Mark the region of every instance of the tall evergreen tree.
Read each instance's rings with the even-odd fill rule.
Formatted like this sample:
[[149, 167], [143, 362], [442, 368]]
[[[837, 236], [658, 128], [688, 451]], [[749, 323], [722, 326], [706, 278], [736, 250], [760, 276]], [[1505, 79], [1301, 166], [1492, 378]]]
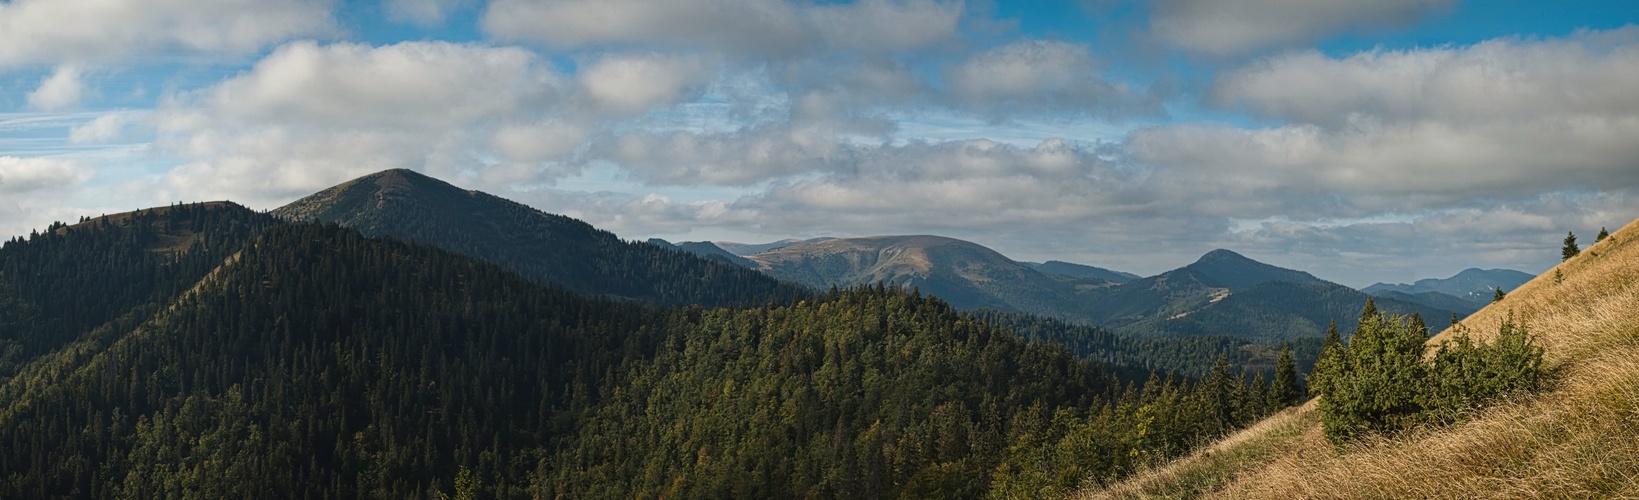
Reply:
[[1606, 228], [1602, 227], [1600, 231], [1596, 237], [1596, 243], [1598, 243], [1609, 237], [1609, 234]]
[[1298, 384], [1295, 364], [1290, 346], [1283, 346], [1278, 359], [1273, 384], [1269, 390], [1268, 406], [1271, 411], [1296, 404], [1301, 398], [1301, 389]]
[[1580, 253], [1580, 250], [1577, 244], [1574, 232], [1568, 232], [1567, 236], [1564, 240], [1564, 246], [1562, 250], [1562, 261], [1566, 261], [1574, 257]]

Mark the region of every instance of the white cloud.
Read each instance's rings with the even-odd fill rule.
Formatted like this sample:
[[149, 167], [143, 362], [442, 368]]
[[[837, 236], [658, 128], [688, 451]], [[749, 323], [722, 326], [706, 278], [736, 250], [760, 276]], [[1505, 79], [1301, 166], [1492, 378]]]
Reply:
[[613, 46], [692, 47], [739, 53], [782, 55], [827, 48], [874, 51], [916, 49], [954, 39], [963, 10], [961, 3], [926, 0], [866, 0], [850, 4], [815, 5], [777, 0], [494, 0], [481, 20], [485, 31], [505, 39], [533, 41], [560, 48]]
[[1375, 50], [1333, 59], [1314, 51], [1295, 52], [1268, 58], [1220, 77], [1213, 92], [1220, 105], [1241, 104], [1265, 116], [1334, 126], [1360, 114], [1395, 121], [1424, 119], [1463, 123], [1529, 119], [1546, 115], [1639, 116], [1639, 92], [1632, 91], [1639, 82], [1639, 25], [1610, 31], [1578, 33], [1564, 39], [1496, 39], [1469, 46], [1387, 51]]
[[389, 18], [396, 21], [407, 22], [425, 26], [433, 26], [442, 23], [451, 12], [470, 3], [470, 0], [384, 0], [383, 5]]
[[77, 67], [70, 65], [59, 65], [48, 77], [44, 78], [36, 89], [28, 94], [27, 99], [29, 105], [34, 108], [49, 111], [78, 107], [85, 91], [85, 86], [81, 79], [80, 71]]
[[23, 158], [11, 156], [0, 156], [0, 192], [9, 196], [26, 194], [31, 192], [58, 189], [76, 184], [83, 180], [86, 174], [83, 170], [70, 162], [45, 158]]
[[331, 0], [157, 0], [140, 2], [97, 0], [16, 0], [0, 5], [0, 68], [28, 64], [55, 63], [98, 64], [131, 55], [170, 50], [244, 54], [288, 38], [331, 33], [335, 29], [331, 14]]
[[637, 54], [607, 55], [591, 63], [580, 67], [576, 76], [589, 104], [597, 110], [617, 114], [629, 114], [645, 111], [655, 106], [679, 102], [710, 81], [716, 74], [712, 65], [700, 57], [684, 56], [665, 56], [652, 54]]
[[118, 141], [127, 137], [131, 129], [139, 127], [151, 127], [152, 112], [147, 111], [115, 111], [99, 115], [88, 123], [71, 128], [69, 134], [69, 143], [75, 145], [100, 144]]
[[1170, 125], [1140, 130], [1131, 135], [1126, 148], [1134, 158], [1186, 183], [1211, 183], [1221, 187], [1212, 210], [1221, 215], [1256, 219], [1286, 213], [1314, 218], [1469, 207], [1477, 201], [1517, 200], [1542, 193], [1572, 190], [1639, 191], [1639, 107], [1633, 88], [1639, 88], [1639, 27], [1608, 32], [1582, 33], [1562, 40], [1494, 40], [1470, 46], [1370, 52], [1335, 58], [1308, 52], [1283, 55], [1253, 63], [1220, 79], [1215, 94], [1221, 103], [1244, 105], [1267, 117], [1287, 120], [1288, 124], [1252, 129], [1206, 124]]
[[851, 148], [839, 142], [836, 130], [827, 124], [796, 126], [788, 124], [771, 124], [722, 133], [706, 132], [634, 133], [599, 138], [591, 144], [587, 159], [614, 161], [644, 182], [662, 185], [748, 185], [788, 176], [825, 172], [851, 165]]
[[190, 161], [167, 174], [167, 188], [156, 194], [164, 200], [233, 198], [262, 206], [279, 203], [355, 176], [388, 168], [415, 168], [456, 180], [488, 162], [537, 161], [560, 147], [531, 144], [528, 136], [562, 98], [562, 77], [531, 52], [517, 48], [431, 42], [406, 42], [382, 47], [294, 42], [278, 48], [248, 71], [211, 87], [174, 97], [156, 115], [160, 151]]
[[1268, 47], [1314, 41], [1343, 30], [1394, 27], [1406, 25], [1451, 6], [1453, 0], [1155, 0], [1151, 20], [1151, 29], [1154, 35], [1164, 41], [1191, 51], [1219, 55], [1240, 54]]
[[1032, 113], [1052, 113], [1072, 115], [1122, 116], [1160, 112], [1158, 103], [1137, 94], [1123, 84], [1109, 82], [1102, 78], [1090, 50], [1084, 45], [1053, 41], [1025, 40], [973, 55], [945, 72], [950, 94], [958, 106], [990, 115], [1002, 115]]

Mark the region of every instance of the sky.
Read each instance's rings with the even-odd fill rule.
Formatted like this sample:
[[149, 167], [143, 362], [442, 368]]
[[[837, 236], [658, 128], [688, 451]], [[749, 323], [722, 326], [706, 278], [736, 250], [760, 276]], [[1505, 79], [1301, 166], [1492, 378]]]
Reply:
[[22, 236], [55, 222], [187, 201], [230, 200], [263, 211], [361, 175], [402, 167], [585, 221], [629, 239], [760, 242], [795, 237], [936, 234], [974, 241], [1022, 261], [1065, 260], [1148, 275], [1179, 267], [1218, 247], [1352, 286], [1449, 276], [1470, 266], [1541, 272], [1557, 263], [1566, 231], [1590, 243], [1601, 226], [1616, 230], [1639, 215], [1639, 1], [1292, 0], [862, 1], [699, 0], [0, 0], [0, 237]]

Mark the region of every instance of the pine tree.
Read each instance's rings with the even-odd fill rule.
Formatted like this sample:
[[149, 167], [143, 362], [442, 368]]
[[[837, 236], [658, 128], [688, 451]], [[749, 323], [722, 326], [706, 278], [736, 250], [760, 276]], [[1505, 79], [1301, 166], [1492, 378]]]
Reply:
[[1494, 288], [1493, 303], [1500, 302], [1506, 295], [1499, 285], [1499, 287]]
[[1576, 238], [1573, 232], [1568, 232], [1567, 236], [1564, 240], [1564, 246], [1562, 250], [1562, 261], [1567, 261], [1581, 252], [1576, 242]]
[[[1326, 337], [1315, 365], [1314, 369], [1309, 376], [1309, 392], [1317, 397], [1322, 397], [1330, 391], [1331, 381], [1327, 379], [1327, 374], [1339, 372], [1346, 360], [1343, 356], [1343, 346], [1334, 320], [1329, 323]], [[1370, 299], [1367, 304], [1371, 304]]]
[[1268, 408], [1272, 411], [1294, 405], [1301, 399], [1301, 389], [1298, 385], [1293, 352], [1290, 346], [1283, 346], [1278, 359], [1273, 384], [1269, 390]]
[[1369, 297], [1363, 309], [1359, 320], [1363, 323], [1369, 319], [1376, 318], [1379, 314], [1378, 308], [1375, 305], [1373, 298]]
[[1596, 237], [1596, 244], [1600, 242], [1609, 237], [1609, 233], [1603, 226], [1600, 231]]

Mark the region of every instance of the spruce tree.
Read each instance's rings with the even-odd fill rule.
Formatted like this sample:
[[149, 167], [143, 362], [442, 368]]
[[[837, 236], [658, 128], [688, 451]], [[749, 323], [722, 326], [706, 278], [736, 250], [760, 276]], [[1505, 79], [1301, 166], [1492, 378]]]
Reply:
[[1506, 295], [1499, 285], [1499, 287], [1494, 288], [1493, 303], [1500, 302]]
[[1564, 246], [1562, 250], [1562, 261], [1567, 261], [1581, 252], [1576, 242], [1576, 238], [1573, 232], [1568, 232], [1567, 236], [1564, 240]]
[[1317, 397], [1322, 397], [1329, 392], [1332, 382], [1328, 378], [1328, 374], [1340, 372], [1347, 361], [1343, 356], [1344, 347], [1341, 342], [1335, 319], [1329, 323], [1326, 337], [1314, 368], [1309, 377], [1309, 392]]
[[1273, 384], [1269, 390], [1269, 399], [1268, 404], [1269, 410], [1274, 411], [1296, 404], [1301, 398], [1301, 389], [1298, 385], [1293, 352], [1290, 346], [1283, 346], [1278, 359]]
[[1600, 242], [1609, 237], [1609, 233], [1603, 226], [1600, 231], [1596, 237], [1596, 244]]

